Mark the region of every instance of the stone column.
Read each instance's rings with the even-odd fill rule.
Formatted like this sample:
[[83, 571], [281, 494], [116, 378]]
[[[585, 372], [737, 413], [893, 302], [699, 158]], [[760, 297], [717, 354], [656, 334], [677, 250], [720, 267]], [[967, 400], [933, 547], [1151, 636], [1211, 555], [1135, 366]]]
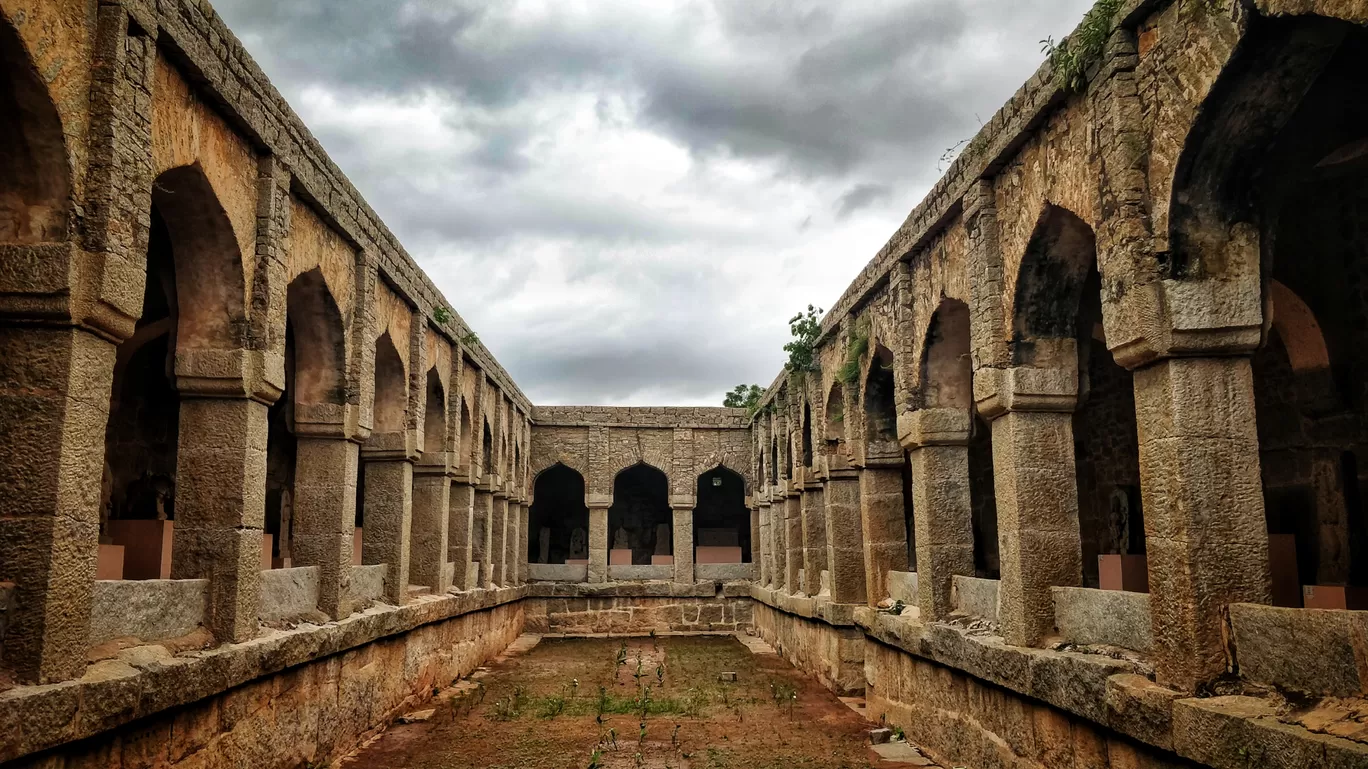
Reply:
[[530, 505], [525, 501], [519, 504], [519, 527], [521, 543], [518, 560], [519, 567], [518, 574], [518, 585], [526, 584], [529, 578], [529, 571], [528, 567], [530, 547]]
[[772, 568], [770, 550], [771, 533], [770, 506], [767, 500], [756, 503], [759, 525], [759, 538], [753, 542], [753, 552], [758, 552], [759, 574], [759, 584], [766, 587], [771, 583], [772, 575]]
[[1004, 638], [1008, 644], [1033, 646], [1054, 630], [1053, 586], [1081, 586], [1082, 566], [1072, 419], [1077, 396], [1077, 369], [1019, 369], [987, 370], [975, 378], [976, 391], [981, 385], [991, 394], [980, 402], [980, 413], [992, 421], [995, 488], [999, 528], [1001, 571], [999, 613]]
[[873, 606], [888, 597], [887, 576], [889, 571], [906, 571], [908, 567], [901, 456], [868, 457], [859, 472], [859, 489], [861, 524], [864, 542], [865, 591], [868, 603]]
[[77, 328], [0, 327], [0, 463], [0, 498], [5, 511], [0, 517], [0, 580], [15, 582], [17, 590], [4, 639], [4, 658], [24, 682], [47, 683], [78, 677], [85, 668], [99, 537], [102, 471], [115, 347], [95, 334]]
[[910, 456], [920, 612], [922, 622], [943, 620], [953, 610], [951, 592], [954, 576], [973, 576], [975, 572], [968, 453], [971, 419], [968, 410], [946, 408], [914, 411], [904, 417], [900, 438]]
[[591, 583], [602, 583], [608, 580], [608, 511], [611, 506], [611, 498], [591, 498], [586, 502], [589, 509], [588, 558], [587, 581]]
[[673, 516], [672, 534], [674, 565], [674, 582], [682, 584], [693, 584], [695, 580], [695, 560], [693, 518], [693, 511], [696, 504], [693, 498], [676, 497], [671, 500]]
[[761, 508], [747, 496], [746, 501], [746, 507], [751, 513], [751, 558], [750, 562], [753, 575], [751, 582], [761, 578]]
[[364, 529], [362, 541], [362, 560], [365, 565], [386, 564], [385, 600], [395, 605], [403, 605], [408, 593], [414, 464], [410, 458], [394, 458], [392, 452], [376, 452], [362, 448], [362, 459], [365, 463], [364, 506]]
[[804, 566], [804, 554], [802, 520], [802, 503], [801, 494], [796, 483], [790, 480], [785, 500], [785, 533], [786, 555], [785, 591], [791, 594], [802, 593], [802, 582], [799, 578], [799, 572]]
[[308, 425], [308, 435], [300, 434], [304, 426], [296, 419], [297, 436], [292, 546], [292, 556], [296, 566], [318, 566], [319, 592], [318, 609], [334, 620], [351, 614], [351, 607], [347, 604], [345, 587], [352, 562], [354, 533], [356, 522], [356, 489], [358, 473], [359, 444], [341, 436], [342, 425], [334, 437], [328, 437], [319, 425]]
[[507, 499], [506, 510], [504, 586], [515, 586], [518, 581], [518, 547], [521, 541], [519, 526], [520, 522], [519, 505], [516, 497], [511, 496]]
[[490, 548], [492, 569], [491, 583], [496, 586], [503, 586], [507, 584], [507, 575], [508, 499], [507, 492], [497, 489], [493, 494], [491, 512], [491, 531]]
[[469, 481], [468, 476], [457, 476], [452, 482], [450, 496], [448, 532], [448, 559], [454, 564], [453, 583], [462, 590], [473, 590], [478, 584], [478, 574], [473, 566], [473, 561], [475, 488]]
[[475, 487], [473, 515], [474, 527], [473, 550], [473, 558], [479, 564], [477, 582], [478, 587], [488, 588], [492, 585], [494, 576], [491, 545], [493, 537], [493, 489], [487, 480]]
[[866, 580], [864, 566], [864, 549], [862, 529], [859, 473], [843, 461], [832, 460], [823, 494], [829, 535], [827, 539], [827, 559], [832, 603], [864, 604], [866, 600]]
[[[210, 579], [207, 624], [217, 639], [224, 642], [241, 642], [256, 637], [262, 540], [264, 530], [267, 423], [267, 405], [251, 398], [198, 397], [182, 383], [175, 496], [176, 523], [172, 551], [172, 579]], [[183, 359], [177, 358], [177, 369], [182, 369]]]
[[821, 590], [821, 572], [827, 569], [827, 551], [824, 494], [822, 486], [818, 481], [813, 480], [806, 483], [801, 493], [801, 533], [803, 556], [804, 579], [801, 591], [810, 596], [817, 596]]
[[771, 587], [776, 590], [784, 591], [787, 572], [787, 553], [786, 536], [787, 532], [786, 511], [786, 498], [779, 489], [771, 489], [771, 528], [770, 537], [771, 559]]
[[448, 561], [451, 489], [451, 476], [445, 460], [438, 463], [423, 462], [414, 467], [412, 514], [411, 582], [430, 588], [434, 594], [445, 593], [450, 586], [445, 567]]
[[1168, 358], [1135, 370], [1134, 379], [1155, 657], [1159, 683], [1189, 690], [1226, 672], [1225, 607], [1232, 602], [1271, 603], [1271, 593], [1251, 368], [1248, 357]]

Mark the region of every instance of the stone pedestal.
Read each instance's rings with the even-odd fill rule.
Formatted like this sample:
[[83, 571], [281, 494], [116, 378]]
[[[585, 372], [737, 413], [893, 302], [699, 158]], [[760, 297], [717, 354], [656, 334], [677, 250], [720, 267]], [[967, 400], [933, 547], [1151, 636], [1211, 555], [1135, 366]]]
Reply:
[[448, 541], [450, 518], [451, 478], [446, 467], [421, 464], [414, 468], [413, 492], [410, 582], [430, 588], [435, 594], [445, 593], [450, 586], [445, 567], [449, 557]]
[[910, 413], [904, 419], [900, 439], [910, 455], [918, 582], [918, 604], [922, 621], [941, 621], [952, 612], [951, 587], [955, 576], [975, 576], [968, 450], [971, 416], [966, 409], [928, 409]]
[[842, 604], [863, 604], [867, 601], [861, 511], [859, 474], [853, 469], [846, 467], [829, 471], [822, 498], [826, 508], [828, 577], [832, 602]]
[[588, 538], [589, 554], [587, 573], [587, 581], [591, 583], [607, 582], [608, 564], [608, 509], [611, 504], [589, 504], [589, 534]]
[[358, 474], [359, 446], [353, 441], [341, 438], [301, 438], [297, 440], [294, 491], [294, 529], [292, 537], [292, 559], [300, 566], [318, 566], [319, 592], [319, 610], [333, 619], [341, 619], [345, 594], [344, 585], [353, 558], [357, 535], [356, 522], [356, 487]]
[[454, 578], [461, 590], [470, 590], [476, 587], [476, 579], [467, 579], [467, 575], [471, 573], [470, 565], [475, 559], [473, 552], [473, 533], [475, 494], [475, 488], [465, 479], [459, 479], [452, 483], [450, 493], [448, 535], [448, 559], [455, 564]]
[[859, 472], [861, 524], [864, 541], [865, 590], [868, 604], [875, 605], [888, 596], [887, 575], [889, 571], [908, 571], [906, 528], [903, 496], [902, 457], [898, 456], [884, 457], [868, 457]]
[[[183, 391], [180, 410], [175, 497], [176, 533], [172, 556], [172, 577], [178, 579], [210, 579], [207, 624], [214, 636], [222, 642], [242, 642], [257, 636], [261, 545], [265, 511], [267, 405], [249, 398], [198, 397]], [[177, 373], [196, 367], [177, 357]]]
[[1266, 603], [1270, 602], [1269, 543], [1264, 517], [1252, 375], [1248, 357], [1164, 359], [1134, 371], [1134, 378], [1148, 563], [1153, 590], [1150, 596], [1158, 681], [1163, 684], [1190, 690], [1225, 673], [1224, 606], [1235, 602]]
[[803, 570], [804, 577], [801, 591], [813, 597], [821, 592], [820, 574], [827, 569], [827, 551], [824, 495], [822, 487], [814, 482], [802, 491], [801, 502], [801, 532], [803, 552]]
[[113, 520], [108, 523], [108, 530], [113, 544], [123, 547], [123, 579], [136, 580], [171, 579], [171, 571], [175, 522], [166, 520]]
[[407, 459], [372, 459], [362, 456], [366, 463], [364, 493], [364, 531], [362, 560], [365, 565], [388, 564], [385, 585], [385, 600], [395, 605], [403, 605], [408, 593], [410, 543], [412, 520], [413, 463]]

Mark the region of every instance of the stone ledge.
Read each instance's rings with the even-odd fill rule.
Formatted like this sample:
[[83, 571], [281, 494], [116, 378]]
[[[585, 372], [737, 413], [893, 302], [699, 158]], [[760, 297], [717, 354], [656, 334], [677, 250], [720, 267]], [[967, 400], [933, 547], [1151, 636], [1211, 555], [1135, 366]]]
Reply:
[[0, 763], [85, 738], [142, 718], [203, 699], [285, 669], [330, 656], [423, 626], [522, 600], [527, 588], [504, 588], [416, 598], [404, 607], [377, 606], [328, 625], [303, 625], [286, 631], [269, 631], [250, 641], [175, 656], [159, 646], [135, 647], [117, 658], [90, 665], [80, 679], [51, 685], [19, 687], [0, 693], [0, 733], [8, 737], [0, 743]]
[[719, 587], [713, 582], [685, 584], [668, 581], [644, 581], [640, 582], [572, 583], [535, 583], [527, 585], [527, 597], [542, 598], [600, 597], [604, 598], [627, 597], [678, 597], [711, 598], [716, 597]]
[[751, 584], [749, 592], [751, 598], [772, 608], [790, 614], [826, 623], [835, 627], [856, 627], [855, 614], [862, 607], [852, 604], [833, 603], [827, 596], [810, 597], [790, 595], [781, 591]]
[[1174, 702], [1173, 721], [1174, 748], [1179, 755], [1218, 769], [1244, 769], [1248, 767], [1316, 767], [1320, 769], [1347, 769], [1368, 766], [1368, 746], [1341, 738], [1313, 733], [1301, 727], [1284, 723], [1277, 719], [1273, 705], [1264, 699], [1239, 696], [1182, 699]]

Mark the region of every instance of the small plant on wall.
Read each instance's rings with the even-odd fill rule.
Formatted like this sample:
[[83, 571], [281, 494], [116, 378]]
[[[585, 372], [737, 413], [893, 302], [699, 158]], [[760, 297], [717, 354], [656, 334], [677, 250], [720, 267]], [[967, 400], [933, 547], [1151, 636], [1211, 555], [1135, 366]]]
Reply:
[[1086, 84], [1088, 71], [1100, 58], [1111, 33], [1115, 17], [1121, 6], [1121, 0], [1099, 0], [1087, 14], [1079, 27], [1073, 33], [1056, 44], [1052, 37], [1041, 41], [1042, 47], [1053, 67], [1057, 86], [1068, 92], [1081, 91]]
[[809, 304], [807, 309], [791, 318], [789, 322], [792, 338], [783, 348], [789, 355], [786, 367], [789, 372], [797, 374], [819, 370], [816, 347], [822, 331], [821, 324], [822, 309]]
[[846, 360], [838, 371], [837, 376], [844, 383], [850, 385], [858, 382], [861, 370], [861, 362], [868, 349], [870, 336], [868, 318], [861, 318], [855, 325], [851, 333], [847, 346], [847, 353]]

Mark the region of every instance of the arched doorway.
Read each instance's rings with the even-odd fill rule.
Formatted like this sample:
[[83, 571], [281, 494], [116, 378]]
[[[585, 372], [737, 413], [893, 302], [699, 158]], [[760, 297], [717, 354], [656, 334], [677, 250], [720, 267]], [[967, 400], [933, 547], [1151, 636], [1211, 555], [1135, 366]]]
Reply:
[[528, 562], [542, 564], [588, 563], [589, 512], [586, 503], [584, 478], [579, 472], [563, 464], [558, 463], [538, 474], [534, 482], [533, 500], [529, 511]]
[[618, 473], [613, 484], [613, 503], [608, 512], [610, 565], [626, 565], [613, 563], [613, 557], [626, 558], [629, 552], [631, 565], [650, 565], [652, 555], [673, 555], [672, 528], [673, 516], [669, 501], [669, 487], [665, 472], [644, 463], [639, 463]]
[[752, 563], [752, 549], [749, 512], [745, 503], [745, 482], [742, 476], [727, 468], [720, 466], [700, 475], [696, 487], [696, 505], [693, 512], [693, 524], [696, 564], [729, 563]]

